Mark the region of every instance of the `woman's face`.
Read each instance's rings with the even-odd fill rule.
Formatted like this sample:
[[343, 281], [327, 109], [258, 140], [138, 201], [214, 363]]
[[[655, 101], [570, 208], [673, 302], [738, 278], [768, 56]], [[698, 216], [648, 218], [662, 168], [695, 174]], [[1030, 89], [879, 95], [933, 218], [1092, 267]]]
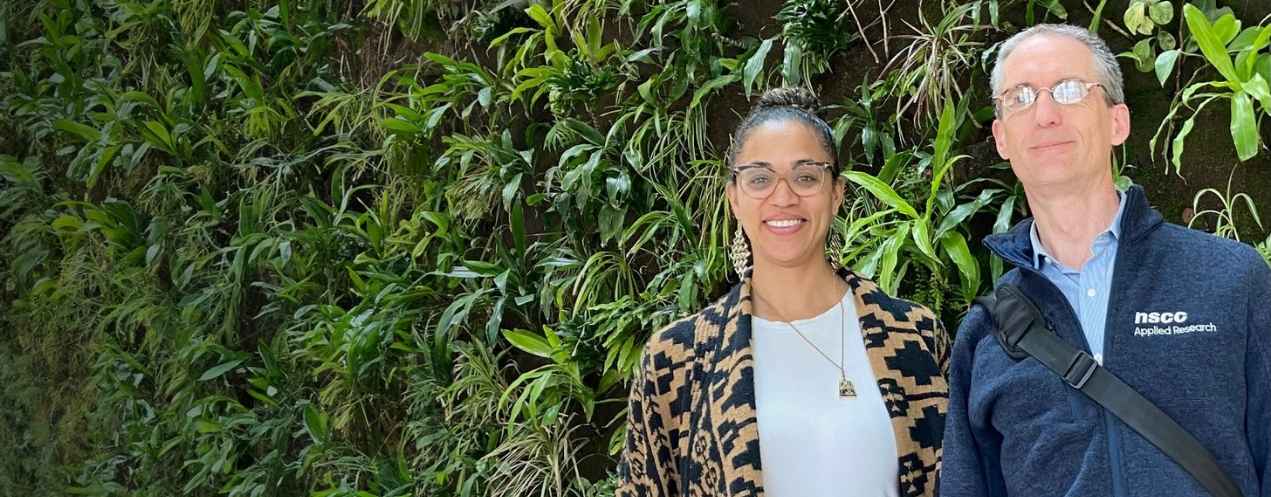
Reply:
[[751, 250], [756, 266], [800, 267], [823, 262], [826, 235], [843, 200], [845, 184], [825, 171], [819, 188], [805, 196], [800, 196], [789, 182], [790, 171], [797, 166], [815, 163], [828, 163], [832, 159], [810, 127], [797, 120], [770, 120], [752, 129], [738, 151], [733, 166], [734, 170], [755, 166], [767, 167], [776, 173], [775, 187], [766, 197], [759, 199], [747, 194], [739, 178], [728, 183], [726, 191], [732, 210], [751, 242]]

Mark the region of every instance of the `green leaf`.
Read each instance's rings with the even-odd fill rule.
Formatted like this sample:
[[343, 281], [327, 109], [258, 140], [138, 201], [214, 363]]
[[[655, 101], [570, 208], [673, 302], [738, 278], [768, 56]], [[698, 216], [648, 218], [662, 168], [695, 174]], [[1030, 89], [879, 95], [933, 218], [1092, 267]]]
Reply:
[[899, 284], [896, 272], [900, 251], [909, 235], [912, 222], [906, 222], [900, 224], [897, 228], [882, 244], [882, 257], [879, 270], [878, 279], [881, 286], [889, 293], [894, 294]]
[[1195, 115], [1185, 121], [1171, 143], [1171, 162], [1174, 166], [1177, 174], [1181, 175], [1181, 159], [1184, 149], [1185, 139], [1191, 131], [1195, 122]]
[[1144, 39], [1135, 44], [1132, 51], [1136, 63], [1136, 67], [1139, 71], [1144, 72], [1151, 71], [1154, 58], [1154, 49], [1150, 39]]
[[503, 335], [509, 342], [518, 349], [536, 356], [546, 358], [551, 358], [553, 348], [540, 336], [526, 330], [517, 329], [515, 330], [504, 330]]
[[848, 171], [843, 174], [848, 180], [864, 188], [880, 201], [896, 209], [909, 218], [916, 219], [920, 216], [915, 209], [889, 186], [878, 179], [866, 173], [859, 171]]
[[1182, 52], [1179, 50], [1168, 50], [1157, 56], [1154, 64], [1155, 74], [1161, 86], [1164, 87], [1166, 81], [1172, 72], [1177, 61]]
[[968, 301], [975, 297], [979, 291], [980, 275], [978, 262], [970, 252], [967, 242], [961, 233], [955, 230], [947, 233], [940, 241], [942, 248], [958, 268], [961, 278], [963, 298]]
[[65, 119], [57, 119], [53, 124], [54, 128], [71, 134], [87, 142], [95, 142], [101, 139], [101, 133], [96, 129], [83, 124]]
[[[937, 135], [934, 148], [932, 160], [932, 167], [939, 168], [943, 166], [947, 163], [949, 153], [952, 147], [955, 136], [957, 120], [955, 114], [955, 105], [949, 102], [945, 102], [938, 121]], [[933, 187], [933, 196], [935, 188]]]
[[764, 40], [756, 51], [747, 61], [743, 70], [743, 84], [746, 97], [750, 98], [753, 83], [757, 76], [762, 72], [766, 58], [772, 47], [774, 39], [770, 38]]
[[1212, 25], [1213, 31], [1219, 43], [1225, 46], [1232, 42], [1238, 35], [1241, 30], [1241, 23], [1227, 7], [1226, 12], [1215, 20]]
[[381, 125], [385, 130], [410, 134], [417, 134], [423, 131], [421, 128], [413, 123], [395, 117], [382, 120]]
[[197, 381], [207, 381], [218, 377], [233, 369], [243, 362], [243, 358], [226, 362], [211, 368], [206, 371], [199, 377]]
[[1173, 20], [1174, 14], [1174, 8], [1172, 4], [1169, 0], [1162, 0], [1150, 4], [1148, 8], [1148, 17], [1157, 25], [1164, 25]]
[[1232, 62], [1226, 51], [1224, 42], [1220, 40], [1213, 27], [1207, 19], [1204, 13], [1189, 3], [1184, 5], [1183, 10], [1185, 19], [1189, 29], [1195, 38], [1205, 57], [1230, 83], [1238, 81], [1237, 75]]
[[1260, 74], [1254, 74], [1244, 85], [1245, 92], [1261, 104], [1262, 109], [1267, 115], [1271, 115], [1271, 84]]
[[1068, 17], [1068, 13], [1066, 9], [1059, 0], [1050, 0], [1045, 5], [1048, 11], [1060, 19], [1066, 20]]
[[93, 166], [86, 181], [89, 188], [94, 187], [100, 175], [104, 170], [115, 158], [123, 147], [121, 144], [115, 144], [105, 149], [100, 155], [98, 159]]
[[525, 10], [526, 14], [543, 28], [549, 30], [555, 30], [555, 24], [550, 15], [541, 4], [535, 3], [530, 5], [530, 7]]
[[802, 71], [802, 47], [797, 43], [786, 43], [783, 62], [782, 73], [785, 86], [797, 86], [801, 83]]
[[1265, 26], [1259, 33], [1256, 39], [1239, 56], [1237, 60], [1237, 66], [1238, 72], [1242, 79], [1247, 80], [1251, 78], [1255, 73], [1255, 66], [1259, 51], [1271, 42], [1271, 26]]
[[325, 443], [328, 439], [328, 416], [320, 411], [312, 404], [307, 404], [304, 410], [304, 426], [309, 435], [316, 443], [321, 444]]
[[912, 224], [911, 233], [916, 246], [922, 254], [927, 256], [933, 260], [939, 262], [938, 258], [934, 251], [934, 247], [932, 243], [929, 224], [921, 221], [918, 221]]
[[689, 108], [690, 110], [698, 107], [703, 97], [715, 90], [736, 81], [738, 77], [734, 74], [729, 74], [714, 78], [698, 89], [693, 96]]
[[957, 206], [945, 216], [941, 220], [935, 234], [935, 238], [942, 238], [946, 232], [960, 225], [968, 218], [976, 213], [983, 207], [991, 202], [1002, 191], [998, 189], [986, 189], [981, 192], [974, 201], [963, 203]]
[[1140, 0], [1135, 0], [1128, 6], [1123, 15], [1123, 21], [1127, 29], [1135, 33], [1144, 34], [1150, 34], [1153, 27], [1152, 23], [1148, 19], [1146, 13], [1146, 6], [1144, 2]]
[[200, 419], [195, 421], [194, 424], [196, 431], [203, 434], [220, 432], [223, 429], [221, 425], [212, 421], [204, 420]]
[[1243, 91], [1232, 94], [1231, 101], [1231, 115], [1230, 128], [1239, 159], [1243, 162], [1257, 155], [1260, 141], [1253, 103], [1249, 95]]

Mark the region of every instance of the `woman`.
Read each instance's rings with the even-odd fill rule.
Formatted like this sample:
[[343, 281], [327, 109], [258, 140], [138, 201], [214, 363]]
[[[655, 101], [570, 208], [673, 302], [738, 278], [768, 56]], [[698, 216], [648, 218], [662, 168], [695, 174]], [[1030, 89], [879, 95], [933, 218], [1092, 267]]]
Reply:
[[815, 99], [803, 89], [776, 89], [765, 93], [734, 133], [728, 160], [731, 176], [725, 192], [740, 227], [733, 242], [733, 262], [743, 281], [712, 305], [653, 334], [631, 389], [626, 446], [621, 463], [619, 496], [931, 496], [935, 493], [947, 396], [945, 377], [948, 337], [929, 309], [887, 295], [873, 282], [829, 262], [825, 255], [827, 234], [845, 196], [830, 127], [814, 113]]

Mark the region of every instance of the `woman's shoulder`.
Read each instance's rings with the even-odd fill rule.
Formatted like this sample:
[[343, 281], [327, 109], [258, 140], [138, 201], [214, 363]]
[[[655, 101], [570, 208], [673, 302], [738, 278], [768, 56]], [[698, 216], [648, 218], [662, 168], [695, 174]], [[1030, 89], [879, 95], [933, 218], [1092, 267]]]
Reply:
[[845, 270], [845, 278], [851, 287], [859, 302], [865, 305], [864, 311], [869, 314], [884, 315], [889, 315], [888, 324], [894, 323], [902, 327], [906, 324], [912, 324], [916, 327], [925, 328], [934, 328], [935, 314], [930, 308], [917, 302], [888, 294], [875, 282], [863, 276], [849, 270]]
[[706, 339], [721, 332], [727, 325], [728, 320], [735, 314], [735, 307], [740, 293], [738, 285], [734, 285], [730, 290], [713, 302], [688, 315], [679, 318], [655, 331], [649, 339], [647, 348], [651, 350], [664, 350], [681, 351], [692, 350], [697, 341]]

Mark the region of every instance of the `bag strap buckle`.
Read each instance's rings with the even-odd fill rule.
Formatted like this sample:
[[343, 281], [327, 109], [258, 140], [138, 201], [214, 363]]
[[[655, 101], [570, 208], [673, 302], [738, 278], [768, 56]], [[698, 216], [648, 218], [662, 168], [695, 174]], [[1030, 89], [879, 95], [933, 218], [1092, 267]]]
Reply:
[[1082, 389], [1092, 376], [1099, 365], [1088, 353], [1083, 350], [1079, 350], [1077, 354], [1073, 357], [1066, 371], [1063, 376], [1064, 381], [1070, 386], [1078, 390]]

